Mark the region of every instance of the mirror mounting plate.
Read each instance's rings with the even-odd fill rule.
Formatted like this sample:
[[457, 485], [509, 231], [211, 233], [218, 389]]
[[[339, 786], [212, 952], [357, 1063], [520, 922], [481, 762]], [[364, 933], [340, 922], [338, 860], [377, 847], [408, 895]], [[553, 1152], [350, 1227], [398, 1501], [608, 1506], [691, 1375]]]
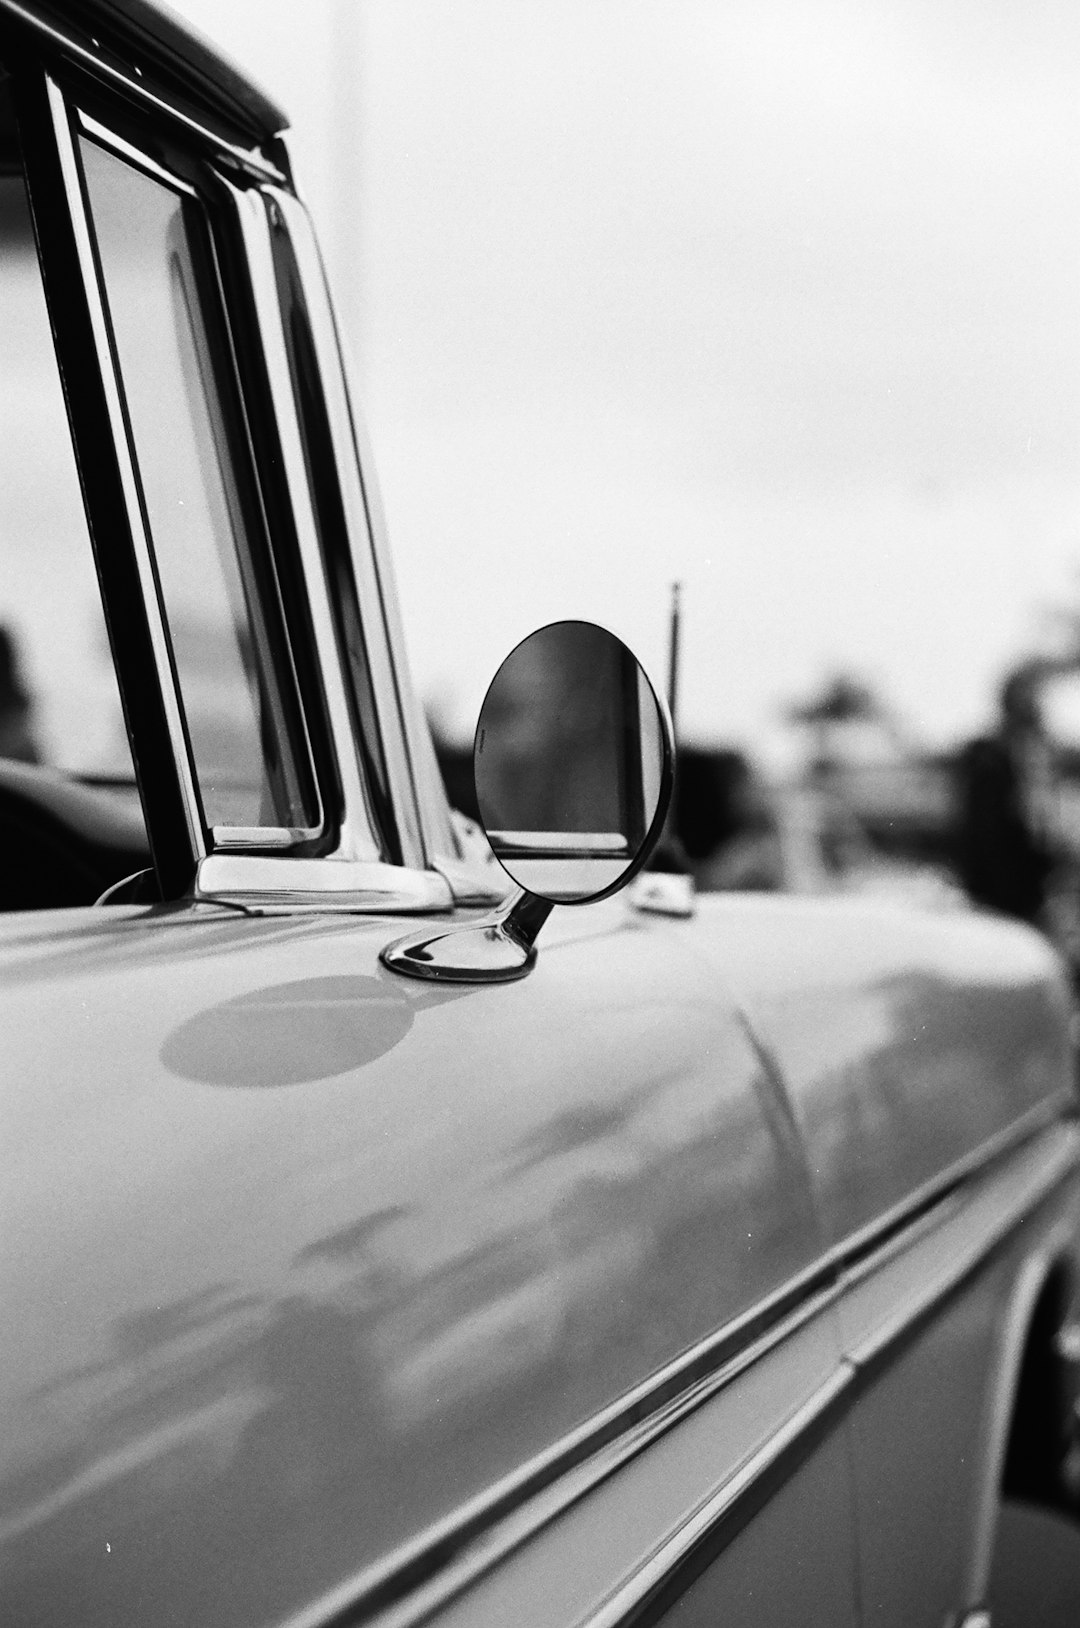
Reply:
[[429, 927], [395, 941], [381, 952], [380, 959], [389, 970], [422, 980], [449, 983], [498, 983], [524, 978], [536, 962], [535, 940], [553, 907], [551, 902], [519, 888], [500, 912], [483, 920], [445, 927]]

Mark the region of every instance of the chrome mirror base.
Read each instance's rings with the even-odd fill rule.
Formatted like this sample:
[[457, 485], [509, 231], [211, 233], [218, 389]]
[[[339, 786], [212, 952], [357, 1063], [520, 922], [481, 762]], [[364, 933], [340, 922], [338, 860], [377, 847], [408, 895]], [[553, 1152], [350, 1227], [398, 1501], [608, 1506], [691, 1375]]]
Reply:
[[438, 929], [429, 928], [398, 940], [381, 951], [380, 960], [392, 971], [423, 980], [450, 983], [487, 983], [511, 981], [528, 975], [536, 961], [535, 939], [553, 907], [551, 903], [520, 888], [497, 915], [472, 923]]

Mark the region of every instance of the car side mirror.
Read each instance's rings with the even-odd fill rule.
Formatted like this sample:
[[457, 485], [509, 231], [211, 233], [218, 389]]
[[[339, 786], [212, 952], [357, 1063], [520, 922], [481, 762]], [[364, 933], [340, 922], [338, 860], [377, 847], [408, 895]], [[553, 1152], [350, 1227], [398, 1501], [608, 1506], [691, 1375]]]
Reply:
[[474, 745], [474, 778], [481, 821], [493, 852], [519, 890], [499, 914], [485, 922], [411, 935], [382, 952], [385, 965], [414, 977], [452, 982], [499, 981], [525, 976], [535, 962], [537, 935], [554, 904], [578, 905], [602, 899], [624, 887], [642, 867], [661, 836], [673, 788], [674, 749], [668, 712], [633, 653], [613, 634], [586, 621], [562, 621], [545, 626], [518, 644], [499, 667], [482, 704]]

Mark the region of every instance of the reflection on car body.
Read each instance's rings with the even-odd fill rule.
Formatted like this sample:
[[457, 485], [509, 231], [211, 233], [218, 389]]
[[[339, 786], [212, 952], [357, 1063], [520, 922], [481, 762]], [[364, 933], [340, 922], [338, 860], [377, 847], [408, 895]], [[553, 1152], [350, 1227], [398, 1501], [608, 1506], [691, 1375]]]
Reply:
[[[357, 431], [311, 225], [292, 187], [281, 111], [147, 0], [0, 0], [4, 252], [0, 270], [35, 453], [5, 461], [6, 618], [25, 641], [49, 764], [0, 763], [0, 818], [7, 855], [0, 946], [4, 1179], [0, 1612], [10, 1623], [439, 1624], [956, 1624], [985, 1606], [1000, 1491], [1067, 1506], [1073, 1485], [1080, 1209], [1065, 979], [1047, 944], [1025, 928], [864, 898], [701, 897], [682, 914], [577, 881], [566, 897], [611, 892], [585, 909], [515, 894], [479, 832], [448, 808], [408, 675], [373, 473]], [[621, 885], [654, 839], [671, 780], [662, 707], [654, 741], [630, 734], [612, 759], [635, 797], [587, 799], [589, 817], [623, 837]], [[645, 708], [627, 679], [624, 712]]]

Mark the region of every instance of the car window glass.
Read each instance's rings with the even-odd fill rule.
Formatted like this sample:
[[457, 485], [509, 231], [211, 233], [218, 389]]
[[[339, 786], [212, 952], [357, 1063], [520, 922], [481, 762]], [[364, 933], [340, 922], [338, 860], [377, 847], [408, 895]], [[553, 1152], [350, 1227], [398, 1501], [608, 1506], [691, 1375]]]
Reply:
[[4, 92], [0, 87], [0, 421], [0, 758], [48, 766], [89, 779], [133, 783], [134, 776], [39, 271], [24, 183], [16, 164], [13, 129]]
[[226, 422], [227, 405], [219, 382], [223, 363], [199, 296], [207, 281], [201, 223], [195, 202], [85, 138], [81, 150], [93, 223], [143, 495], [206, 822], [210, 827], [306, 830], [318, 821], [313, 784], [294, 718], [290, 723], [290, 694], [271, 645], [257, 590], [253, 552]]

